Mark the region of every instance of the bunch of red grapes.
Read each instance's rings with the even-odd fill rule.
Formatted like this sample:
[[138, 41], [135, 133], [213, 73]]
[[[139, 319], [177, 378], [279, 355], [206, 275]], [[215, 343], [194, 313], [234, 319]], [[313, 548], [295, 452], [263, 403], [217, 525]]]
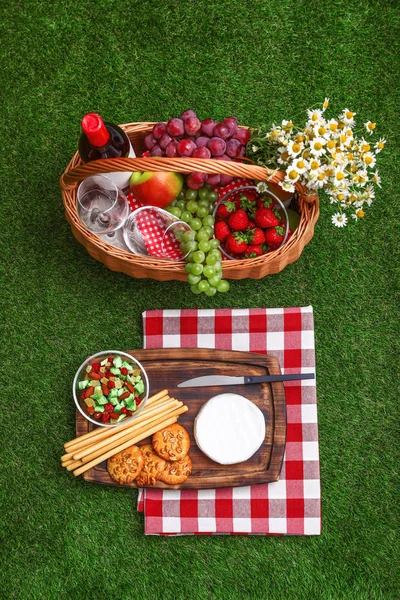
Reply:
[[[166, 122], [160, 122], [154, 125], [152, 132], [145, 137], [144, 142], [150, 156], [177, 158], [181, 157], [185, 158], [190, 157], [195, 158], [234, 161], [245, 155], [246, 145], [250, 138], [249, 130], [238, 127], [238, 121], [233, 117], [228, 117], [221, 122], [216, 122], [210, 118], [200, 121], [193, 110], [185, 110], [179, 118], [173, 118]], [[212, 186], [219, 185], [223, 186], [229, 183], [234, 177], [217, 174], [209, 175], [199, 172], [191, 172], [187, 178], [187, 186], [198, 191], [206, 182]]]

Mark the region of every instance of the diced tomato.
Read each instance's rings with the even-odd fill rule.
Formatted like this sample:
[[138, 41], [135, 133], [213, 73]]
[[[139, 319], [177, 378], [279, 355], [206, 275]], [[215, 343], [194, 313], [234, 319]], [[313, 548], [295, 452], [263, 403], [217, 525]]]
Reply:
[[86, 390], [84, 390], [81, 394], [81, 398], [82, 400], [86, 399]]
[[127, 408], [127, 412], [126, 413], [128, 417], [132, 416], [133, 415], [133, 411], [132, 411], [128, 409]]
[[88, 406], [86, 410], [88, 411], [86, 412], [90, 415], [93, 415], [95, 411], [93, 406]]
[[101, 419], [103, 423], [104, 423], [108, 422], [110, 418], [110, 414], [106, 412], [105, 412], [103, 413], [102, 414], [102, 415]]
[[105, 373], [105, 377], [109, 378], [110, 376], [111, 378], [112, 374], [110, 370], [106, 370]]
[[138, 397], [137, 398], [136, 396], [135, 401], [137, 407], [141, 402], [142, 400]]
[[114, 412], [110, 413], [109, 413], [111, 418], [114, 419], [118, 419], [120, 415], [118, 413]]
[[120, 370], [121, 374], [125, 376], [129, 373], [128, 372], [127, 368], [123, 367], [121, 367]]
[[94, 412], [93, 416], [95, 419], [99, 419], [102, 415], [104, 413], [98, 412]]
[[107, 387], [103, 382], [101, 386], [103, 394], [107, 397], [109, 395], [110, 391], [108, 387]]
[[100, 363], [95, 363], [91, 365], [92, 367], [92, 371], [96, 372], [97, 374], [100, 370], [100, 366], [101, 367]]
[[108, 362], [113, 363], [114, 358], [113, 357], [109, 357], [107, 358]]
[[126, 392], [120, 396], [119, 399], [121, 401], [129, 397], [130, 396], [130, 392]]
[[109, 413], [113, 412], [114, 411], [114, 407], [113, 404], [109, 403], [106, 403], [104, 406], [106, 412]]
[[107, 384], [108, 388], [111, 389], [115, 388], [115, 384], [114, 381], [110, 380], [109, 380]]
[[122, 413], [120, 414], [127, 414], [127, 409], [126, 407], [122, 407], [120, 412]]

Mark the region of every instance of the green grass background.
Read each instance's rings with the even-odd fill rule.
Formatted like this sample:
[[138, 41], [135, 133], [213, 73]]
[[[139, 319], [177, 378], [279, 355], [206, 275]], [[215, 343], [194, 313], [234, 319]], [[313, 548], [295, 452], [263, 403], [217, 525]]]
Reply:
[[[238, 0], [130, 1], [15, 0], [0, 5], [1, 59], [1, 196], [0, 205], [2, 326], [1, 481], [0, 597], [6, 599], [258, 599], [392, 599], [399, 597], [396, 480], [398, 464], [398, 378], [398, 254], [399, 118], [399, 3], [381, 0], [351, 1]], [[297, 306], [312, 304], [315, 309], [323, 518], [322, 537], [204, 537], [160, 538], [143, 536], [143, 516], [135, 512], [136, 491], [92, 485], [61, 470], [59, 462], [63, 443], [74, 435], [74, 407], [69, 387], [76, 369], [86, 354], [112, 347], [133, 348], [142, 346], [141, 314], [145, 309]], [[64, 217], [58, 180], [77, 147], [81, 115], [94, 109], [113, 122], [165, 120], [191, 107], [203, 118], [236, 115], [241, 123], [255, 125], [305, 115], [305, 109], [327, 97], [331, 97], [332, 115], [347, 107], [357, 112], [358, 123], [373, 120], [389, 143], [379, 162], [383, 185], [364, 221], [339, 231], [330, 224], [331, 208], [324, 199], [314, 238], [298, 261], [275, 276], [234, 282], [230, 293], [212, 298], [192, 296], [184, 283], [137, 280], [110, 271], [90, 257], [74, 238]]]

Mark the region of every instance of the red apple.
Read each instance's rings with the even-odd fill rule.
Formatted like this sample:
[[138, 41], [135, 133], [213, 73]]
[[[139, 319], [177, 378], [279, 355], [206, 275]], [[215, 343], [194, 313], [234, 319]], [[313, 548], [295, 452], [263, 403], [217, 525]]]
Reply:
[[145, 205], [156, 206], [162, 208], [172, 203], [182, 189], [183, 185], [183, 177], [180, 173], [172, 172], [133, 172], [130, 181], [130, 189], [138, 201]]

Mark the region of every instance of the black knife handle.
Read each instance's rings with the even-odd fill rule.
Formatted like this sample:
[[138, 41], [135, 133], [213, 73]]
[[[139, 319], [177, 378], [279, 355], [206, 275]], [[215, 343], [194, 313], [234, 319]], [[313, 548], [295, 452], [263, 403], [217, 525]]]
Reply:
[[303, 374], [287, 374], [281, 375], [259, 376], [244, 376], [244, 384], [258, 383], [267, 382], [271, 381], [271, 377], [276, 381], [304, 380], [311, 379], [315, 379], [315, 373], [307, 373]]

